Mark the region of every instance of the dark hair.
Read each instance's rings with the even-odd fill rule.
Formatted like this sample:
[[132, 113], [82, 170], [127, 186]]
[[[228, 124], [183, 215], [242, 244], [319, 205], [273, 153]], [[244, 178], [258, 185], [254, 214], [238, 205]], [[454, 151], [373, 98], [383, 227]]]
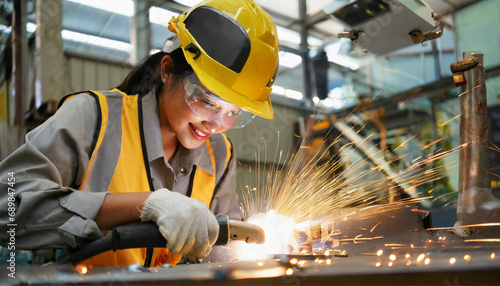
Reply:
[[117, 86], [117, 89], [129, 95], [139, 94], [139, 96], [144, 96], [155, 88], [157, 93], [161, 90], [163, 83], [161, 77], [161, 61], [165, 55], [170, 55], [173, 62], [173, 67], [170, 73], [176, 75], [180, 75], [184, 73], [193, 71], [191, 67], [187, 62], [181, 49], [179, 48], [169, 53], [161, 51], [153, 54], [147, 57], [134, 67], [130, 73], [126, 77], [121, 84]]

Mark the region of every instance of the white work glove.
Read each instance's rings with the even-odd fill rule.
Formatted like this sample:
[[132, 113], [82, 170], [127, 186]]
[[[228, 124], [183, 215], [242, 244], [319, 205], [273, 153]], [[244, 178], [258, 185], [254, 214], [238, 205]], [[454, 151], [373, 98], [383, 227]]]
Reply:
[[169, 191], [168, 189], [160, 189], [153, 192], [146, 200], [143, 208], [141, 212], [141, 222], [151, 221], [156, 222], [161, 233], [167, 241], [167, 247], [171, 253], [181, 254], [189, 259], [200, 259], [208, 255], [217, 239], [219, 232], [219, 226], [217, 220], [204, 203], [198, 200], [187, 197], [179, 193]]

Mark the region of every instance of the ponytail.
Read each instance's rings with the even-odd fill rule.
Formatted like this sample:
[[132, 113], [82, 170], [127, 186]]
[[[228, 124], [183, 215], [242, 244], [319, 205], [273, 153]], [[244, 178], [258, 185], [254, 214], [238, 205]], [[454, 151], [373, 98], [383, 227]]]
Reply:
[[139, 94], [139, 96], [143, 96], [155, 89], [157, 93], [162, 89], [163, 85], [161, 78], [161, 62], [164, 56], [168, 55], [172, 58], [173, 64], [172, 70], [170, 72], [171, 74], [180, 75], [184, 73], [193, 71], [191, 67], [187, 62], [181, 48], [179, 48], [169, 53], [161, 51], [153, 54], [147, 57], [134, 67], [130, 73], [126, 77], [121, 84], [117, 86], [117, 89], [127, 94], [132, 95]]

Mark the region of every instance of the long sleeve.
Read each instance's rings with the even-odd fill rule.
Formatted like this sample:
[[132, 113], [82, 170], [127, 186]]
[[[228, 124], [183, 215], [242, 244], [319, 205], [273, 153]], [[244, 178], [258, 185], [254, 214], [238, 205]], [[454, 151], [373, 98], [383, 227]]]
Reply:
[[[7, 230], [10, 217], [7, 211], [9, 196], [8, 188], [12, 186], [16, 207], [14, 216], [16, 227], [15, 237], [17, 249], [33, 249], [67, 247], [75, 247], [88, 240], [96, 239], [103, 236], [94, 220], [93, 220], [101, 207], [106, 194], [106, 190], [93, 190], [89, 192], [75, 190], [82, 181], [89, 162], [89, 151], [97, 121], [97, 106], [94, 98], [86, 93], [67, 100], [57, 112], [43, 124], [26, 135], [25, 143], [0, 163], [0, 242], [4, 247], [9, 241]], [[13, 185], [8, 185], [9, 172], [15, 180]]]

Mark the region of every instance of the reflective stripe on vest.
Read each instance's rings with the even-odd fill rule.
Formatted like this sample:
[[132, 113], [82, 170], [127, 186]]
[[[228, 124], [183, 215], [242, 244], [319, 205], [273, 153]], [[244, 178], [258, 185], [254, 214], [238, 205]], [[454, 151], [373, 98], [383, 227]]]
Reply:
[[[99, 92], [93, 91], [85, 92], [96, 97], [99, 115], [96, 128], [95, 141], [92, 145], [89, 164], [83, 180], [78, 190], [99, 192], [108, 191], [112, 193], [117, 193], [145, 191], [154, 191], [149, 169], [149, 162], [146, 151], [143, 131], [141, 98], [137, 95], [133, 96], [127, 95], [116, 89], [109, 92]], [[209, 138], [206, 143], [214, 169], [213, 176], [201, 169], [193, 167], [194, 178], [190, 188], [191, 197], [202, 201], [209, 207], [217, 188], [216, 183], [217, 176], [216, 167], [216, 161], [213, 155], [213, 149]], [[108, 251], [83, 262], [94, 267], [128, 265], [135, 263], [144, 263], [145, 249], [128, 249], [126, 250]], [[227, 154], [223, 170], [225, 174], [231, 155], [231, 145], [227, 137], [223, 134], [226, 145]], [[156, 250], [152, 260], [160, 263], [164, 260], [154, 257], [160, 251]], [[76, 95], [75, 93], [64, 98], [62, 102]]]
[[[219, 187], [219, 185], [216, 186], [216, 180], [215, 180], [219, 170], [216, 167], [216, 161], [214, 156], [214, 152], [212, 144], [210, 138], [205, 141], [212, 164], [215, 176], [213, 176], [202, 169], [194, 166], [191, 174], [190, 181], [188, 188], [187, 196], [197, 199], [205, 203], [209, 208], [213, 197], [217, 191]], [[220, 176], [219, 182], [223, 181], [226, 173], [229, 169], [227, 167], [231, 159], [232, 153], [232, 146], [226, 135], [222, 133], [224, 139], [226, 150], [226, 154], [225, 163], [223, 171], [224, 171]], [[194, 185], [197, 188], [193, 188]]]

